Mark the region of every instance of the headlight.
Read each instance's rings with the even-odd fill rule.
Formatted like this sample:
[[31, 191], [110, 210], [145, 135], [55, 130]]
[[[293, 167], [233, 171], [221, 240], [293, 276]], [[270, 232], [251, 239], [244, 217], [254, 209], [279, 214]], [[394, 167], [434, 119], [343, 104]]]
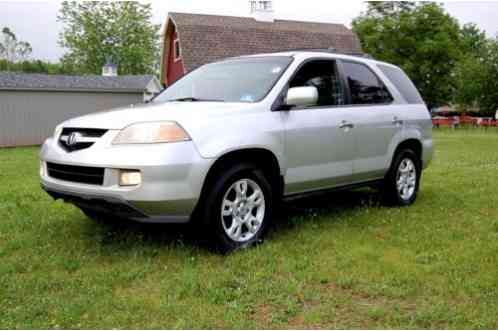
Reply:
[[62, 132], [63, 128], [63, 126], [64, 125], [60, 124], [57, 126], [56, 127], [54, 131], [54, 140], [57, 140]]
[[145, 122], [143, 123], [139, 123], [133, 124], [125, 128], [117, 135], [113, 141], [113, 144], [138, 144], [163, 143], [185, 141], [190, 140], [190, 138], [183, 128], [179, 126], [176, 122]]

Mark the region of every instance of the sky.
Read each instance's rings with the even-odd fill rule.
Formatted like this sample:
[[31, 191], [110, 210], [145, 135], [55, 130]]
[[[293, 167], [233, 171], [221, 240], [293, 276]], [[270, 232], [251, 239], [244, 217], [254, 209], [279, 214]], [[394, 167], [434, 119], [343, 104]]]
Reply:
[[[61, 1], [11, 1], [0, 0], [0, 28], [7, 26], [13, 30], [20, 40], [28, 41], [33, 47], [32, 58], [55, 61], [65, 52], [58, 44], [59, 33], [62, 29], [62, 25], [56, 20]], [[352, 19], [359, 15], [367, 7], [362, 0], [273, 0], [275, 18], [308, 21], [340, 23], [350, 27]], [[240, 16], [249, 16], [249, 0], [155, 0], [142, 2], [152, 2], [154, 16], [153, 21], [157, 24], [164, 24], [168, 12], [182, 12]], [[475, 23], [486, 32], [489, 37], [495, 37], [498, 33], [498, 1], [493, 2], [471, 1], [453, 1], [444, 3], [444, 8], [462, 24], [471, 22]]]

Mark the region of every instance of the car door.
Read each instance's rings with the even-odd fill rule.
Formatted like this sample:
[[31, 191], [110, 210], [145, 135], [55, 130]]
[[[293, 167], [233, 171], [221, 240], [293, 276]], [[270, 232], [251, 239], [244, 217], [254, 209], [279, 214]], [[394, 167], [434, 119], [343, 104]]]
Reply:
[[316, 86], [319, 95], [317, 104], [310, 107], [296, 108], [280, 112], [285, 130], [285, 150], [287, 162], [287, 170], [285, 176], [285, 194], [301, 193], [312, 190], [323, 189], [342, 185], [351, 181], [352, 173], [352, 162], [354, 154], [354, 139], [351, 120], [348, 109], [342, 108], [345, 102], [345, 90], [337, 70], [336, 61], [328, 59], [317, 59], [307, 61], [296, 72], [289, 82], [289, 87]]
[[390, 144], [402, 128], [403, 122], [399, 115], [399, 106], [392, 103], [393, 99], [385, 85], [369, 66], [360, 62], [341, 60], [339, 64], [348, 91], [350, 108], [354, 125], [354, 135], [356, 148], [353, 163], [353, 182], [362, 182], [377, 179], [383, 177], [390, 163], [388, 159]]

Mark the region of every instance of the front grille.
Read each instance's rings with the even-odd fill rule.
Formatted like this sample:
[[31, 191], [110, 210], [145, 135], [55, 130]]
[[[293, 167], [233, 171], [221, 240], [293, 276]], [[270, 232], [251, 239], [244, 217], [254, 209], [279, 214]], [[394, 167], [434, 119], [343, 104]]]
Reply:
[[[104, 129], [84, 128], [64, 128], [59, 138], [59, 142], [64, 149], [69, 152], [75, 151], [83, 149], [88, 148], [94, 144], [97, 140], [105, 134], [108, 130]], [[76, 138], [71, 140], [71, 134], [74, 134]]]
[[47, 167], [48, 175], [53, 178], [65, 181], [81, 183], [95, 185], [103, 185], [105, 168], [76, 166], [59, 164], [47, 162]]
[[96, 137], [98, 138], [102, 136], [109, 130], [104, 129], [84, 128], [64, 128], [62, 131], [61, 135], [68, 135], [74, 132], [78, 132], [82, 134], [87, 137]]

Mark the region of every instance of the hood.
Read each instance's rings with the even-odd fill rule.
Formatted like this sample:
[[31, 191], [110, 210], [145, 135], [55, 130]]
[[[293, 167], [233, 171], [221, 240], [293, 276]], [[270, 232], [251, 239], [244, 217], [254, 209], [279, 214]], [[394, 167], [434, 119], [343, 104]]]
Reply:
[[63, 123], [63, 127], [86, 128], [117, 129], [122, 129], [131, 124], [139, 122], [168, 121], [175, 121], [179, 123], [192, 120], [201, 121], [207, 117], [211, 117], [225, 116], [254, 108], [254, 104], [246, 103], [201, 102], [169, 102], [165, 103], [153, 103], [119, 108], [87, 115], [68, 120]]

